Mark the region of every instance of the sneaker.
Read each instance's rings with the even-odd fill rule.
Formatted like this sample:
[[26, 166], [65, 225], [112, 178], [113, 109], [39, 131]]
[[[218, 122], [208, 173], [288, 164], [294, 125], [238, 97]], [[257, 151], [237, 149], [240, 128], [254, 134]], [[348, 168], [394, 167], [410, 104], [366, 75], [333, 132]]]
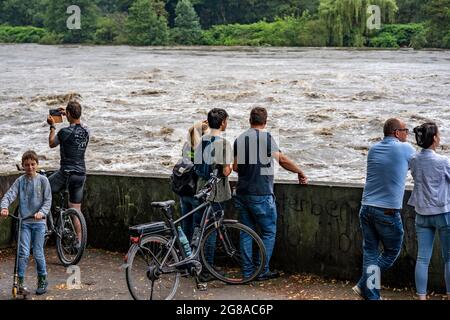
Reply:
[[362, 292], [362, 291], [358, 285], [354, 285], [356, 286], [352, 287], [353, 292], [359, 296], [359, 298], [365, 300], [365, 298]]
[[29, 290], [25, 287], [24, 282], [24, 277], [18, 277], [18, 289], [17, 294], [20, 295], [26, 296], [30, 294]]
[[36, 295], [41, 295], [46, 293], [47, 291], [48, 282], [47, 282], [45, 274], [44, 276], [38, 276], [38, 285], [36, 291]]
[[256, 281], [263, 281], [273, 279], [280, 277], [280, 272], [276, 271], [269, 271], [265, 273], [260, 275], [256, 278]]

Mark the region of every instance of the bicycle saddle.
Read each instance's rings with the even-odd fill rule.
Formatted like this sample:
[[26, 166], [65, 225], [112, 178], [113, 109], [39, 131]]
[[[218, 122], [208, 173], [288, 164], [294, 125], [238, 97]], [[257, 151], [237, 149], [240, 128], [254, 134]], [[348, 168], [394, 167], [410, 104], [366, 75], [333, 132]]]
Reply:
[[152, 207], [159, 208], [166, 208], [170, 207], [175, 204], [175, 201], [173, 200], [167, 200], [169, 201], [159, 202], [152, 202], [151, 205]]

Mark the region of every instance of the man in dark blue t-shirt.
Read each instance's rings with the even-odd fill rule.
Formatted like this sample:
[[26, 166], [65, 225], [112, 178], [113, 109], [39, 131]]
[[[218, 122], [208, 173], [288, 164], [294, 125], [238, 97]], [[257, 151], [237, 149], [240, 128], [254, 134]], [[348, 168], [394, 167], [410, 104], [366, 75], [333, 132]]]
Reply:
[[[86, 177], [85, 154], [89, 140], [89, 130], [81, 124], [81, 115], [82, 109], [80, 104], [75, 101], [70, 101], [65, 109], [59, 108], [66, 116], [71, 126], [61, 129], [56, 135], [55, 120], [49, 115], [47, 121], [50, 125], [49, 145], [52, 149], [60, 145], [60, 169], [54, 173], [48, 178], [52, 189], [52, 193], [58, 192], [65, 187], [67, 178], [69, 178], [68, 182], [69, 196], [69, 207], [77, 210], [81, 213], [81, 204], [83, 196], [83, 190]], [[78, 238], [80, 241], [81, 233], [81, 226], [79, 221], [75, 220], [74, 222]]]
[[[250, 128], [239, 136], [234, 143], [234, 157], [233, 170], [238, 173], [238, 180], [234, 204], [239, 212], [241, 222], [255, 230], [257, 225], [261, 231], [261, 238], [265, 246], [267, 258], [263, 271], [257, 280], [264, 280], [278, 277], [280, 273], [270, 271], [269, 264], [275, 242], [277, 215], [274, 192], [274, 158], [284, 169], [298, 174], [299, 184], [307, 184], [307, 178], [301, 169], [291, 160], [286, 156], [282, 154], [277, 144], [269, 132], [265, 131], [267, 120], [267, 112], [265, 108], [256, 107], [250, 112]], [[244, 277], [252, 274], [254, 265], [251, 260], [252, 254], [251, 244], [241, 239], [243, 271]]]

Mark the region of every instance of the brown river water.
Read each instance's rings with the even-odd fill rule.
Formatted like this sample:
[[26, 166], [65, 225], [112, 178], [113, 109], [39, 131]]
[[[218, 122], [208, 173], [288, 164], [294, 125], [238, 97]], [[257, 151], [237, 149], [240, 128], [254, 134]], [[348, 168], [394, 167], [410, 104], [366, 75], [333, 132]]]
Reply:
[[[442, 154], [450, 156], [450, 51], [318, 49], [314, 48], [227, 48], [220, 47], [160, 48], [117, 46], [67, 46], [11, 45], [1, 44], [0, 49], [0, 172], [13, 172], [24, 151], [34, 148], [41, 157], [41, 166], [51, 168], [58, 167], [60, 150], [47, 147], [48, 126], [44, 123], [49, 109], [63, 105], [69, 95], [78, 95], [83, 107], [83, 122], [92, 130], [87, 155], [87, 170], [134, 173], [168, 173], [179, 158], [187, 130], [193, 122], [204, 119], [209, 109], [219, 107], [226, 109], [230, 117], [225, 137], [231, 141], [247, 128], [249, 112], [253, 106], [267, 107], [269, 114], [268, 129], [274, 133], [282, 151], [300, 164], [311, 181], [364, 182], [367, 151], [371, 144], [381, 139], [383, 122], [390, 117], [399, 117], [405, 120], [410, 129], [428, 120], [436, 121], [441, 128]], [[277, 170], [277, 178], [294, 180], [296, 176], [283, 170]]]

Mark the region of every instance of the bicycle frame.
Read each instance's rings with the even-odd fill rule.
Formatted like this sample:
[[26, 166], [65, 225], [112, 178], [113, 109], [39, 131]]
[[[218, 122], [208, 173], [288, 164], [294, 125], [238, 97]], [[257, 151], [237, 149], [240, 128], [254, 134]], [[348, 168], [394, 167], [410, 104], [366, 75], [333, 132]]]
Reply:
[[[49, 218], [49, 230], [48, 230], [46, 235], [49, 236], [53, 233], [55, 233], [57, 237], [61, 237], [62, 236], [61, 232], [63, 231], [61, 230], [57, 230], [54, 225], [58, 225], [57, 221], [62, 221], [62, 215], [65, 210], [66, 200], [66, 195], [68, 192], [68, 187], [70, 175], [69, 173], [66, 178], [65, 186], [64, 191], [60, 191], [59, 193], [60, 197], [60, 206], [58, 206], [52, 210], [50, 211]], [[55, 218], [55, 221], [52, 219]]]
[[[200, 210], [204, 209], [200, 225], [199, 244], [200, 244], [206, 230], [208, 228], [211, 215], [213, 215], [216, 224], [218, 221], [213, 213], [212, 202], [206, 201], [200, 205], [176, 220], [172, 219], [171, 214], [164, 212], [169, 224], [172, 237], [167, 245], [168, 249], [164, 257], [160, 263], [151, 251], [141, 246], [139, 241], [138, 245], [140, 250], [150, 251], [151, 256], [153, 257], [158, 265], [159, 270], [164, 274], [173, 272], [179, 267], [187, 265], [193, 261], [199, 261], [200, 245], [197, 245], [193, 250], [191, 256], [187, 257], [185, 252], [181, 244], [176, 226], [182, 221]], [[166, 269], [161, 267], [167, 264], [166, 262], [175, 246], [177, 246], [180, 252], [179, 257], [181, 256], [182, 260], [172, 264], [168, 264]]]

